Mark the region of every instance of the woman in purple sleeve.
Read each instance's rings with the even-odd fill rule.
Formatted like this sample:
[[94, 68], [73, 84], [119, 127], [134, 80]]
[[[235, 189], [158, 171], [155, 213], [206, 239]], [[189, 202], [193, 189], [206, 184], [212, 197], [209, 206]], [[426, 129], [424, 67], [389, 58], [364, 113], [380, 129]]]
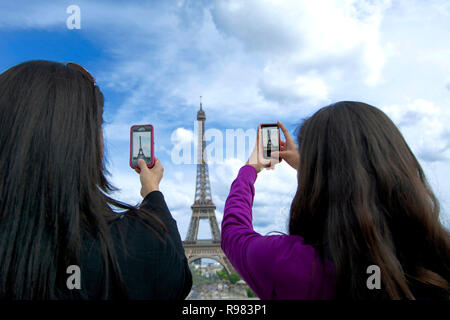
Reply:
[[252, 208], [255, 191], [254, 184], [258, 173], [264, 168], [275, 166], [275, 160], [268, 162], [262, 158], [259, 127], [255, 148], [246, 165], [242, 167], [232, 185], [225, 205], [222, 226], [222, 248], [237, 271], [261, 299], [360, 299], [367, 300], [390, 299], [449, 299], [450, 263], [450, 235], [439, 220], [439, 203], [428, 184], [421, 166], [393, 122], [380, 110], [364, 103], [344, 101], [322, 108], [301, 125], [297, 139], [299, 148], [282, 123], [278, 122], [287, 141], [281, 141], [281, 152], [271, 153], [274, 159], [281, 158], [298, 171], [298, 187], [290, 209], [289, 234], [264, 236], [254, 231], [252, 224]]

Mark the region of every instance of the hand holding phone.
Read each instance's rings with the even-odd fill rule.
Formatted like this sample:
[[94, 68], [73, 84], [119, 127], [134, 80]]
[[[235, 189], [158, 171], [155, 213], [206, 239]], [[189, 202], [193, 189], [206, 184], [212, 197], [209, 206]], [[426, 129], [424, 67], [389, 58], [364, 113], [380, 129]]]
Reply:
[[149, 169], [146, 164], [144, 160], [138, 158], [138, 168], [134, 170], [140, 175], [141, 188], [140, 192], [142, 197], [145, 198], [150, 192], [159, 190], [159, 184], [163, 176], [164, 169], [160, 161], [156, 157], [155, 159], [153, 168]]
[[152, 125], [148, 124], [149, 125], [133, 125], [130, 129], [130, 167], [134, 169], [138, 169], [138, 160], [140, 159], [144, 160], [148, 168], [152, 168], [155, 164], [154, 151], [154, 131]]
[[297, 170], [299, 166], [300, 160], [299, 152], [298, 147], [296, 143], [289, 133], [285, 126], [278, 120], [278, 124], [282, 131], [285, 137], [286, 141], [280, 140], [280, 152], [273, 152], [272, 155], [274, 157], [280, 156], [278, 157], [284, 160], [293, 168]]
[[270, 124], [262, 124], [258, 126], [257, 135], [257, 140], [253, 151], [248, 160], [246, 164], [253, 166], [258, 173], [264, 168], [273, 168], [277, 162], [273, 162], [274, 160], [272, 156], [272, 152], [278, 152], [280, 149], [280, 135], [278, 126], [275, 122]]

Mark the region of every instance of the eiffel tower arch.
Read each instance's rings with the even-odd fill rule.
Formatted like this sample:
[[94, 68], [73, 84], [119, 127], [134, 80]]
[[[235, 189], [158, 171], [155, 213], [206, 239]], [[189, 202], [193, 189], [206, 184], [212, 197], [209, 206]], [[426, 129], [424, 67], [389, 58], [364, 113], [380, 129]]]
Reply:
[[[210, 184], [209, 179], [208, 165], [206, 161], [204, 134], [204, 127], [206, 116], [202, 108], [202, 103], [200, 103], [200, 109], [197, 113], [198, 129], [198, 139], [197, 168], [196, 187], [194, 203], [191, 207], [192, 213], [186, 238], [183, 242], [183, 246], [189, 263], [195, 260], [203, 258], [213, 259], [220, 263], [226, 270], [229, 274], [235, 270], [225, 255], [221, 248], [221, 238], [220, 231], [216, 217], [215, 212], [216, 207], [212, 201]], [[208, 219], [211, 231], [212, 239], [198, 240], [199, 223], [201, 219]]]

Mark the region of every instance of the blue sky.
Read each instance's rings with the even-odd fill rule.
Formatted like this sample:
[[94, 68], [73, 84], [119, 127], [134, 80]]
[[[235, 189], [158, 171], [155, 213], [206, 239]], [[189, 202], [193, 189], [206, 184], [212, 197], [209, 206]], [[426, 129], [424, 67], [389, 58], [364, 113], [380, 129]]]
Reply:
[[[0, 72], [25, 60], [44, 59], [65, 62], [73, 61], [85, 66], [95, 77], [106, 98], [104, 131], [111, 181], [122, 190], [115, 197], [134, 204], [140, 201], [138, 175], [128, 167], [130, 125], [152, 123], [155, 128], [155, 154], [162, 162], [165, 168], [161, 189], [178, 224], [182, 238], [186, 235], [194, 193], [195, 165], [174, 164], [169, 157], [175, 142], [191, 140], [200, 94], [206, 113], [206, 127], [220, 130], [256, 128], [259, 123], [281, 120], [293, 135], [299, 123], [320, 107], [339, 100], [357, 100], [367, 102], [384, 110], [398, 126], [421, 164], [442, 206], [442, 219], [449, 228], [450, 194], [450, 120], [450, 5], [448, 1], [329, 0], [315, 1], [286, 0], [208, 1], [33, 1], [0, 1]], [[283, 163], [273, 171], [264, 171], [258, 177], [255, 187], [254, 224], [257, 231], [264, 233], [274, 230], [285, 231], [289, 206], [296, 189], [296, 172]], [[211, 185], [219, 223], [230, 184], [243, 164], [243, 159], [227, 158], [224, 162], [210, 164]], [[69, 30], [66, 26], [66, 7], [77, 4], [81, 10], [81, 30]], [[207, 236], [207, 231], [200, 230], [201, 236]]]

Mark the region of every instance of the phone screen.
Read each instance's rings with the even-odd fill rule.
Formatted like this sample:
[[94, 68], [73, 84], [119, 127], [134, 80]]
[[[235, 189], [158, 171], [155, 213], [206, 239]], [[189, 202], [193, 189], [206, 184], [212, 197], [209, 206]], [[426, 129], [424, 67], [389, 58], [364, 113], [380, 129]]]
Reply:
[[261, 128], [261, 132], [263, 148], [263, 157], [267, 159], [271, 159], [271, 153], [274, 151], [279, 151], [279, 130], [277, 125], [262, 125]]
[[153, 132], [151, 126], [133, 126], [132, 129], [132, 135], [131, 144], [132, 142], [131, 151], [132, 152], [131, 159], [131, 165], [137, 167], [137, 162], [139, 158], [145, 160], [148, 166], [152, 165], [152, 136]]

